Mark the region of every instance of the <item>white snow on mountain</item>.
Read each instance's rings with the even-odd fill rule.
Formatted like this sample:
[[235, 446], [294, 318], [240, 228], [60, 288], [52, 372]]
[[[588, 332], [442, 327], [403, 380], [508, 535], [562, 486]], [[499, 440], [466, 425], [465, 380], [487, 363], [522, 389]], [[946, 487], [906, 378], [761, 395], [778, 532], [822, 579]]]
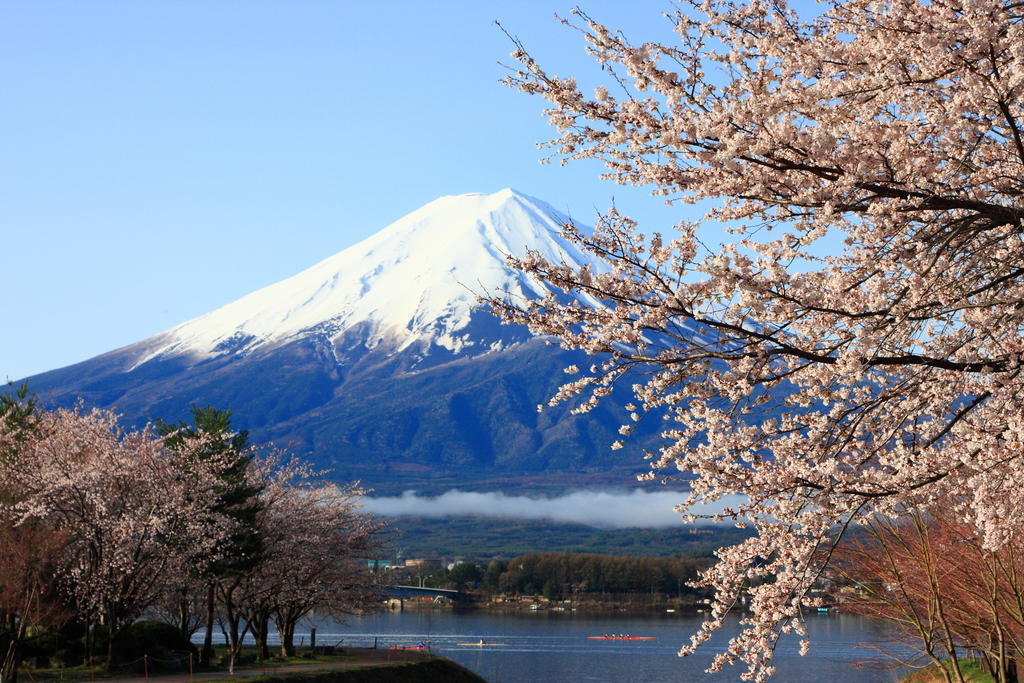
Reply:
[[156, 357], [186, 355], [206, 357], [228, 353], [247, 353], [263, 345], [283, 343], [308, 334], [326, 334], [335, 340], [358, 324], [366, 336], [361, 342], [371, 349], [383, 341], [392, 343], [396, 352], [420, 341], [457, 351], [474, 342], [465, 332], [479, 292], [507, 292], [510, 296], [535, 298], [547, 292], [543, 284], [507, 267], [505, 254], [521, 255], [531, 248], [551, 260], [579, 267], [589, 262], [597, 273], [605, 268], [603, 263], [564, 240], [558, 231], [568, 218], [545, 203], [507, 188], [492, 194], [468, 194], [442, 197], [403, 217], [372, 236], [295, 275], [167, 331], [134, 366]]

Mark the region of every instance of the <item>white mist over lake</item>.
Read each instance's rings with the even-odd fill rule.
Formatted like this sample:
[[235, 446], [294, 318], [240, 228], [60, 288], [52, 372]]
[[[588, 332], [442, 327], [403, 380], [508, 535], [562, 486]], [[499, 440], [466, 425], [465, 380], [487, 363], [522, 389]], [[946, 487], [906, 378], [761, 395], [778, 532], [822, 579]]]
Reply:
[[[684, 525], [681, 516], [673, 507], [683, 501], [686, 493], [678, 491], [649, 491], [641, 489], [626, 491], [578, 491], [555, 497], [544, 497], [508, 495], [501, 492], [476, 492], [454, 489], [437, 496], [425, 496], [409, 490], [396, 497], [367, 497], [362, 500], [365, 510], [377, 515], [389, 517], [411, 516], [424, 517], [477, 516], [576, 523], [599, 527], [623, 528], [632, 527], [660, 528]], [[721, 511], [724, 507], [735, 506], [740, 502], [740, 496], [732, 496], [713, 506], [699, 506], [692, 509], [692, 514], [713, 514]]]

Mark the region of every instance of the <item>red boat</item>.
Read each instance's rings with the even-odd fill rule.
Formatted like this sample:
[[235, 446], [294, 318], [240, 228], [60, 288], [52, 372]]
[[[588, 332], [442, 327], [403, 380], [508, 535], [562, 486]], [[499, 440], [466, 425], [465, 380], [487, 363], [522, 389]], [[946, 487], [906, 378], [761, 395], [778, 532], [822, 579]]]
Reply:
[[620, 640], [654, 640], [658, 637], [652, 637], [625, 635], [606, 635], [599, 636], [587, 636], [588, 639], [597, 639]]

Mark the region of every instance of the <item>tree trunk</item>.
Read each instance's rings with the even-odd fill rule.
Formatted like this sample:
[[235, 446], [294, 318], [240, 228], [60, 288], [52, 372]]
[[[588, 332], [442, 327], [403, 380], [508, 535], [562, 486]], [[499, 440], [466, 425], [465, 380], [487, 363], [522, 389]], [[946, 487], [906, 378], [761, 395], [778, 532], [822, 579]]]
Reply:
[[114, 659], [116, 651], [114, 647], [114, 636], [113, 629], [108, 625], [108, 641], [107, 645], [106, 668], [107, 670], [112, 672], [115, 664]]
[[189, 602], [184, 596], [184, 592], [178, 603], [178, 629], [183, 639], [188, 640], [192, 637], [189, 631], [189, 617], [190, 615]]
[[264, 661], [270, 658], [267, 642], [269, 626], [269, 616], [261, 615], [255, 618], [253, 625], [253, 632], [257, 654], [258, 661]]
[[207, 609], [204, 640], [199, 662], [201, 666], [210, 667], [213, 656], [213, 646], [212, 642], [215, 614], [215, 585], [211, 582], [208, 587], [207, 596]]
[[240, 653], [242, 642], [245, 632], [249, 630], [251, 624], [247, 623], [245, 629], [241, 629], [242, 616], [241, 616], [230, 598], [228, 594], [223, 601], [223, 615], [227, 625], [228, 645], [228, 670], [230, 674], [234, 674], [234, 668], [237, 657]]
[[[295, 625], [293, 621], [289, 620], [282, 620], [277, 624], [281, 642], [281, 652], [283, 657], [291, 657], [295, 655], [294, 636]], [[277, 618], [280, 619], [280, 614]]]
[[34, 591], [29, 595], [22, 618], [18, 619], [13, 612], [5, 616], [5, 626], [10, 638], [7, 649], [0, 665], [0, 681], [7, 683], [16, 683], [17, 677], [17, 667], [20, 662], [22, 645], [26, 635], [27, 623], [23, 615], [28, 612], [28, 607], [34, 598]]
[[1019, 683], [1018, 669], [1016, 659], [1012, 656], [1005, 657], [1003, 672], [1003, 678], [1006, 683]]
[[240, 652], [241, 646], [241, 635], [239, 629], [239, 619], [234, 612], [229, 606], [226, 617], [228, 623], [229, 649], [229, 655], [228, 672], [233, 675], [236, 658]]
[[3, 660], [0, 664], [0, 680], [4, 683], [16, 683], [17, 679], [17, 665], [19, 661], [20, 637], [16, 635], [12, 637]]
[[94, 626], [90, 618], [86, 623], [86, 631], [85, 638], [86, 654], [89, 670], [90, 668], [90, 674], [93, 666], [93, 662], [95, 638], [93, 631]]

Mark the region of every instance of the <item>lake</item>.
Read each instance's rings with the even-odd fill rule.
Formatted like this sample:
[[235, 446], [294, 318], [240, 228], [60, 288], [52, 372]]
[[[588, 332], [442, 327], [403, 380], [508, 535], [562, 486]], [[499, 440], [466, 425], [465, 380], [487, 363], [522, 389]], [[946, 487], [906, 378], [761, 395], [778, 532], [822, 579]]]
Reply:
[[[317, 644], [371, 647], [414, 645], [420, 641], [428, 642], [433, 651], [458, 662], [493, 683], [513, 683], [543, 681], [736, 681], [745, 668], [733, 667], [715, 677], [704, 674], [716, 646], [721, 648], [729, 637], [739, 631], [735, 618], [696, 655], [681, 659], [675, 654], [701, 622], [699, 614], [610, 615], [606, 616], [568, 612], [543, 611], [534, 613], [457, 612], [439, 610], [429, 611], [386, 612], [349, 619], [346, 624], [317, 622]], [[876, 656], [869, 646], [886, 644], [886, 630], [878, 624], [857, 616], [838, 613], [812, 614], [806, 618], [812, 647], [807, 657], [799, 657], [797, 636], [782, 640], [776, 652], [777, 680], [794, 683], [827, 681], [892, 682], [906, 674], [855, 668], [853, 664]], [[586, 636], [625, 632], [637, 636], [656, 636], [656, 640], [636, 641], [588, 640]], [[482, 640], [495, 646], [477, 647], [466, 644]]]

